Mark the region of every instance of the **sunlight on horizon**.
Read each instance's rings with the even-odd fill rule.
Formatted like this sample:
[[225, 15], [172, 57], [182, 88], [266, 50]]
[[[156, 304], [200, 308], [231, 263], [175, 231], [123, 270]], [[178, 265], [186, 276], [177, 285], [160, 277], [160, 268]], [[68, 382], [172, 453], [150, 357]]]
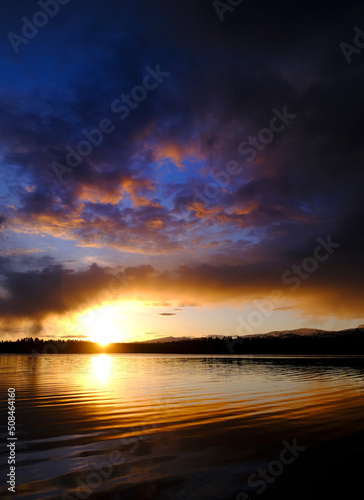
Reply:
[[86, 310], [84, 314], [82, 314], [80, 321], [80, 325], [87, 335], [89, 340], [104, 346], [110, 343], [125, 341], [129, 336], [126, 330], [126, 324], [127, 316], [124, 315], [124, 307], [119, 303], [112, 304], [106, 304], [94, 309]]

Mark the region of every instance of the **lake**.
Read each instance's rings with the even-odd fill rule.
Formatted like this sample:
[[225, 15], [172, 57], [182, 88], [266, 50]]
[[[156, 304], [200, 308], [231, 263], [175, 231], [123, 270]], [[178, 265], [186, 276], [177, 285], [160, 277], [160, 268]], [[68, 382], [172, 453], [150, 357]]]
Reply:
[[[339, 357], [213, 356], [140, 354], [84, 355], [0, 355], [1, 397], [1, 497], [32, 500], [45, 499], [100, 499], [221, 500], [330, 498], [334, 494], [360, 498], [361, 465], [364, 448], [364, 358]], [[7, 492], [6, 475], [9, 471], [7, 442], [7, 396], [9, 386], [16, 390], [16, 493]]]

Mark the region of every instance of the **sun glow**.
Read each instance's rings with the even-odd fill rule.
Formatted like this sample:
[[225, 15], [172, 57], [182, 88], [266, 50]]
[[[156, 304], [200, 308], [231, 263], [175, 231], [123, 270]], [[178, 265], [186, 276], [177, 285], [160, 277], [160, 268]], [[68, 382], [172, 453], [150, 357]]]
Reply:
[[110, 305], [104, 305], [96, 309], [92, 309], [85, 312], [82, 316], [81, 323], [90, 341], [98, 343], [103, 346], [104, 346], [110, 343], [125, 341], [127, 335], [125, 331], [125, 321], [126, 317], [122, 315], [122, 308], [120, 304], [114, 304]]
[[[165, 306], [157, 306], [153, 303], [148, 303], [134, 299], [132, 300], [123, 300], [106, 302], [85, 308], [79, 310], [62, 321], [56, 319], [49, 325], [49, 329], [53, 331], [55, 336], [60, 335], [59, 332], [68, 332], [73, 333], [73, 337], [77, 339], [91, 341], [104, 346], [111, 343], [119, 343], [149, 340], [154, 337], [171, 335], [171, 323], [167, 321], [165, 317], [157, 315], [156, 312], [166, 312]], [[180, 333], [173, 330], [173, 334]], [[144, 332], [157, 332], [152, 334]], [[186, 333], [182, 329], [181, 334]]]

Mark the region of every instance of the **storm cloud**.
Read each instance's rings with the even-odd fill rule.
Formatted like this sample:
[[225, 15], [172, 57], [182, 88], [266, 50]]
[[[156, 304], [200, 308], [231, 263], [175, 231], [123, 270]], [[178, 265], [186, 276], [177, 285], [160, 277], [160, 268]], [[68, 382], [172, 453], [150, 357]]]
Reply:
[[[211, 1], [186, 1], [172, 6], [164, 0], [150, 2], [139, 0], [132, 5], [109, 0], [90, 3], [82, 0], [61, 7], [57, 15], [16, 53], [6, 35], [11, 32], [21, 34], [23, 16], [32, 19], [35, 6], [23, 1], [3, 6], [1, 49], [3, 60], [0, 97], [1, 175], [1, 238], [0, 315], [4, 322], [28, 319], [40, 321], [52, 314], [61, 316], [104, 300], [130, 299], [181, 304], [248, 301], [266, 297], [273, 289], [282, 289], [292, 303], [304, 313], [355, 317], [362, 315], [363, 275], [363, 118], [364, 50], [352, 54], [350, 65], [339, 44], [354, 44], [355, 28], [364, 29], [362, 2], [307, 2], [293, 7], [291, 2], [247, 1], [226, 15], [222, 23]], [[319, 237], [326, 239], [329, 234], [341, 246], [294, 290], [282, 281], [282, 274], [311, 256]], [[103, 119], [114, 127], [84, 157], [76, 147], [99, 128]], [[70, 150], [83, 159], [57, 177], [53, 164], [65, 163]], [[155, 86], [143, 92], [147, 68], [153, 68]], [[115, 109], [115, 101], [129, 108], [125, 119]], [[157, 68], [169, 76], [159, 79]], [[364, 30], [358, 38], [364, 43]]]

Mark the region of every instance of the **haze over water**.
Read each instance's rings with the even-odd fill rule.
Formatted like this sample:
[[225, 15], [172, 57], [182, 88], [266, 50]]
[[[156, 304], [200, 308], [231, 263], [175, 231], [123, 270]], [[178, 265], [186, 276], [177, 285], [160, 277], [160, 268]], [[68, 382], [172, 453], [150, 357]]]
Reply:
[[[308, 469], [317, 459], [328, 466], [331, 459], [336, 468], [339, 460], [346, 460], [345, 453], [351, 443], [356, 443], [349, 457], [359, 453], [364, 429], [363, 415], [364, 373], [363, 358], [228, 356], [116, 354], [112, 355], [0, 355], [1, 392], [3, 405], [8, 386], [16, 388], [17, 484], [15, 498], [31, 500], [68, 498], [199, 499], [244, 499], [244, 491], [252, 498], [266, 498], [277, 487], [284, 487], [293, 481], [294, 490], [290, 489], [291, 498], [301, 498], [303, 484], [310, 480]], [[248, 478], [280, 456], [284, 441], [291, 443], [295, 441], [306, 450], [258, 495], [257, 490], [248, 485]], [[9, 471], [5, 462], [7, 453], [2, 446], [2, 477]], [[344, 484], [331, 468], [331, 475], [341, 488]], [[1, 432], [6, 433], [5, 418], [1, 422]], [[332, 443], [340, 443], [340, 451]]]

